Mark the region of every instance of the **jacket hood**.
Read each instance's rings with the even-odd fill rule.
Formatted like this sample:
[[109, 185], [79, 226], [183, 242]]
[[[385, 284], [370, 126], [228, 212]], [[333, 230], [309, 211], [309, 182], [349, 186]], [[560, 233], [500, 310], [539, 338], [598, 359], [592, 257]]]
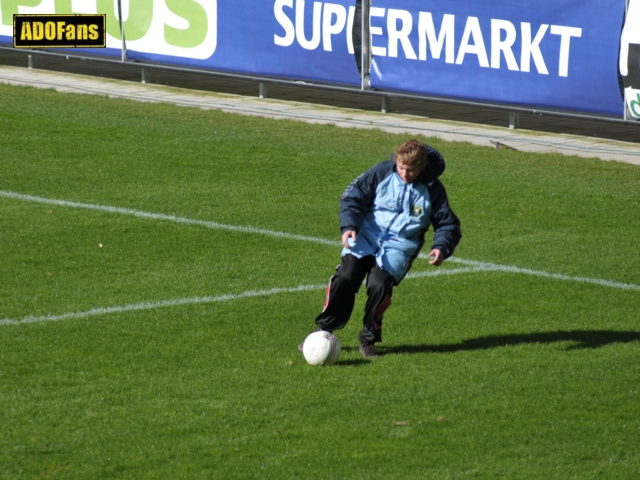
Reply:
[[445, 163], [444, 159], [440, 153], [428, 145], [424, 144], [424, 148], [426, 148], [428, 153], [428, 166], [420, 175], [418, 179], [428, 185], [434, 182], [445, 170]]

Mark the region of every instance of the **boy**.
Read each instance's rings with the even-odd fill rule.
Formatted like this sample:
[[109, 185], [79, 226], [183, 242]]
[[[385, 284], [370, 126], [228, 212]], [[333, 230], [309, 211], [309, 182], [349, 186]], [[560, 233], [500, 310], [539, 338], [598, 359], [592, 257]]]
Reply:
[[323, 312], [315, 319], [319, 329], [331, 332], [341, 329], [347, 324], [352, 312], [356, 295], [365, 277], [368, 299], [366, 303], [362, 329], [359, 336], [361, 354], [366, 358], [378, 357], [374, 344], [381, 341], [382, 316], [391, 303], [392, 288], [402, 281], [424, 244], [424, 236], [430, 225], [434, 227], [434, 239], [429, 256], [431, 265], [438, 266], [453, 253], [461, 237], [460, 222], [449, 206], [445, 189], [438, 179], [445, 169], [444, 159], [435, 149], [416, 140], [408, 140], [401, 144], [389, 161], [379, 163], [354, 180], [347, 188], [341, 198], [339, 215], [343, 246], [341, 263], [328, 284]]

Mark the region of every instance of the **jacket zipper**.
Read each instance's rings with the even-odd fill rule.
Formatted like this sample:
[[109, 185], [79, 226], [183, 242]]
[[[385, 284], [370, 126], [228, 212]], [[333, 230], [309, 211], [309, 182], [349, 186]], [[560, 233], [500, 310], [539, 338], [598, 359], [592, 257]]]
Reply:
[[385, 236], [389, 234], [390, 229], [399, 216], [403, 213], [404, 209], [404, 200], [406, 193], [408, 185], [406, 183], [403, 188], [403, 192], [401, 200], [401, 209], [393, 218], [388, 225], [388, 226], [385, 231]]

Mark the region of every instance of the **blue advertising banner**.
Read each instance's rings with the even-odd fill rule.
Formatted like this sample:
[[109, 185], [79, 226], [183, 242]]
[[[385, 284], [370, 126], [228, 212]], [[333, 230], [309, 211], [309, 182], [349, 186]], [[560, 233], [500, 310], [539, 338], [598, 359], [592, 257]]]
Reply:
[[625, 2], [618, 0], [542, 0], [535, 2], [520, 0], [442, 0], [438, 2], [426, 2], [422, 0], [372, 0], [370, 27], [372, 42], [371, 86], [378, 89], [407, 92], [478, 101], [616, 115], [623, 115], [623, 103], [617, 66]]
[[[435, 3], [422, 0], [370, 0], [371, 61], [370, 86], [385, 92], [405, 92], [472, 101], [622, 116], [626, 109], [631, 117], [640, 118], [640, 88], [636, 85], [638, 77], [640, 0], [629, 0], [629, 12], [625, 21], [625, 0], [542, 0], [538, 3], [521, 0], [443, 0]], [[78, 53], [122, 58], [123, 45], [130, 60], [295, 80], [355, 86], [361, 85], [352, 40], [356, 0], [82, 0], [0, 0], [0, 44], [13, 44], [13, 14], [106, 14], [107, 24], [106, 49], [73, 49]]]
[[[330, 2], [297, 0], [130, 0], [121, 2], [125, 43], [128, 59], [172, 65], [298, 80], [314, 81], [355, 86], [359, 86], [361, 82], [355, 59], [351, 33], [355, 12], [355, 0], [334, 0]], [[12, 44], [12, 18], [14, 13], [70, 14], [75, 13], [105, 13], [107, 18], [107, 49], [74, 49], [75, 53], [121, 57], [122, 44], [117, 0], [0, 0], [0, 43]]]
[[[297, 0], [140, 0], [129, 3], [130, 15], [124, 25], [126, 46], [129, 59], [257, 75], [359, 86], [361, 82], [354, 56], [351, 34], [355, 11], [355, 0], [333, 0], [329, 2]], [[138, 11], [147, 7], [148, 13], [144, 15]]]
[[49, 15], [54, 14], [96, 14], [100, 13], [107, 14], [107, 27], [106, 48], [57, 48], [53, 50], [59, 53], [66, 52], [77, 54], [93, 55], [120, 59], [122, 55], [120, 39], [109, 35], [109, 31], [113, 29], [113, 22], [119, 25], [117, 18], [112, 12], [118, 0], [0, 0], [0, 45], [13, 46], [13, 14]]

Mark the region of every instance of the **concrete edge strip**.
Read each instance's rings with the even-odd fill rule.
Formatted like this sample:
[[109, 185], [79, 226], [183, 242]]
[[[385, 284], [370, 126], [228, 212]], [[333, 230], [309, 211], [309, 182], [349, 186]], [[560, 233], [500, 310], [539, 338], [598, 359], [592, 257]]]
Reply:
[[326, 123], [344, 123], [359, 128], [375, 128], [427, 132], [434, 135], [443, 135], [458, 136], [460, 141], [466, 141], [470, 138], [489, 139], [499, 138], [504, 139], [521, 148], [527, 145], [551, 148], [555, 151], [562, 150], [573, 152], [589, 153], [591, 157], [597, 157], [597, 153], [601, 154], [620, 155], [634, 157], [640, 157], [640, 151], [631, 151], [609, 147], [603, 147], [594, 142], [584, 146], [578, 145], [573, 140], [566, 143], [542, 140], [513, 134], [502, 138], [500, 131], [493, 134], [469, 131], [439, 129], [427, 126], [395, 125], [377, 120], [361, 119], [350, 117], [337, 118], [311, 115], [307, 112], [298, 115], [293, 109], [285, 111], [262, 107], [242, 107], [231, 103], [227, 100], [193, 101], [183, 99], [169, 98], [178, 94], [165, 93], [165, 97], [152, 96], [142, 93], [120, 93], [111, 92], [107, 93], [97, 85], [93, 88], [88, 87], [64, 85], [47, 80], [38, 81], [22, 78], [18, 80], [0, 75], [0, 79], [10, 83], [22, 84], [26, 83], [58, 88], [65, 91], [74, 91], [140, 101], [169, 103], [184, 106], [217, 109], [242, 114], [252, 114], [258, 116], [308, 121], [313, 120]]

